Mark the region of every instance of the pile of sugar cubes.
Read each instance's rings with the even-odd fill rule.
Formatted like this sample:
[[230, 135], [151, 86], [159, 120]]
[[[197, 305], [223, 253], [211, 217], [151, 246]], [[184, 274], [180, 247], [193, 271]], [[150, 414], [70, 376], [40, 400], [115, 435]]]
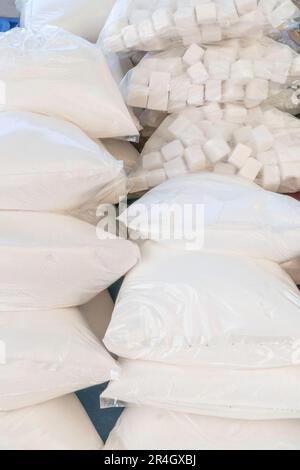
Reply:
[[206, 44], [218, 42], [224, 39], [258, 35], [272, 28], [277, 28], [295, 15], [297, 8], [291, 0], [158, 0], [118, 0], [101, 36], [101, 41], [105, 50], [109, 52], [121, 52], [135, 50], [153, 51], [166, 49], [174, 44], [187, 45], [194, 43], [202, 43]]
[[269, 106], [256, 107], [248, 110], [243, 106], [232, 104], [211, 104], [198, 108], [189, 108], [177, 114], [173, 114], [168, 116], [148, 141], [144, 147], [138, 167], [132, 173], [130, 179], [130, 192], [145, 191], [171, 178], [191, 172], [208, 171], [224, 174], [235, 174], [251, 181], [255, 181], [267, 190], [284, 193], [297, 191], [300, 187], [300, 123], [298, 119]]
[[217, 45], [201, 46], [195, 43], [187, 47], [172, 48], [164, 52], [147, 54], [136, 67], [129, 72], [123, 83], [124, 94], [128, 105], [132, 107], [171, 113], [189, 106], [201, 106], [207, 103], [243, 103], [246, 108], [256, 107], [278, 93], [295, 79], [300, 77], [300, 58], [289, 46], [281, 44], [268, 38], [263, 38], [257, 41], [244, 39], [228, 40]]

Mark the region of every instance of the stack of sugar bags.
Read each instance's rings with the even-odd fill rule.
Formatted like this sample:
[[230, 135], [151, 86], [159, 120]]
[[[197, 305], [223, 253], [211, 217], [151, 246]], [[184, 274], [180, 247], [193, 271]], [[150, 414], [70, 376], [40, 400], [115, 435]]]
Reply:
[[[279, 265], [300, 255], [300, 203], [290, 197], [273, 193], [241, 178], [211, 173], [200, 173], [175, 178], [155, 188], [128, 209], [121, 217], [131, 231], [133, 238], [141, 240], [141, 260], [126, 277], [118, 298], [110, 325], [104, 338], [104, 343], [110, 351], [120, 356], [121, 376], [112, 382], [102, 395], [103, 406], [129, 404], [142, 409], [128, 408], [108, 442], [108, 449], [160, 448], [235, 449], [300, 448], [300, 408], [299, 404], [300, 382], [300, 295], [295, 284]], [[152, 434], [140, 432], [137, 421], [141, 421]]]
[[[74, 392], [106, 381], [118, 375], [119, 367], [100, 342], [89, 313], [81, 312], [78, 307], [87, 304], [129, 270], [139, 258], [139, 249], [133, 244], [73, 216], [83, 207], [91, 203], [114, 202], [124, 191], [126, 176], [122, 165], [98, 139], [135, 135], [137, 131], [102, 55], [100, 50], [83, 39], [53, 26], [45, 26], [38, 29], [15, 29], [0, 36], [0, 141], [1, 145], [0, 166], [0, 244], [1, 248], [0, 291], [0, 323], [1, 327], [0, 356], [0, 419], [1, 449], [100, 449], [102, 443]], [[105, 308], [105, 300], [98, 305], [99, 316]]]

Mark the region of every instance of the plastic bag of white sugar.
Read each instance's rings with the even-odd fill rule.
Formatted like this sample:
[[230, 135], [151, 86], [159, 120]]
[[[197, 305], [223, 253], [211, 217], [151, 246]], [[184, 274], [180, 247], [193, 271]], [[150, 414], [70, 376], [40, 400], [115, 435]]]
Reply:
[[143, 50], [147, 51], [168, 49], [172, 44], [187, 45], [194, 43], [215, 43], [224, 39], [233, 38], [259, 36], [287, 22], [295, 16], [297, 8], [292, 0], [213, 0], [205, 2], [200, 2], [193, 0], [186, 2], [153, 0], [150, 4], [148, 0], [118, 0], [114, 6], [102, 31], [100, 38], [106, 50], [112, 52], [121, 52], [135, 50]]
[[39, 27], [46, 25], [52, 25], [57, 26], [84, 38], [92, 42], [96, 42], [100, 32], [109, 14], [111, 9], [116, 0], [17, 0], [16, 3], [21, 15], [21, 26], [26, 28]]
[[15, 28], [0, 36], [0, 55], [2, 59], [0, 65], [0, 83], [2, 92], [0, 106], [1, 111], [29, 111], [63, 119], [76, 125], [93, 138], [102, 138], [125, 137], [139, 134], [128, 111], [101, 51], [89, 42], [62, 29], [52, 26], [45, 26], [37, 29], [25, 29]]
[[205, 171], [231, 176], [236, 175], [247, 181], [254, 181], [259, 185], [270, 191], [285, 193], [294, 193], [300, 189], [300, 158], [299, 154], [300, 136], [300, 127], [299, 120], [270, 106], [265, 105], [247, 109], [243, 105], [230, 103], [222, 104], [212, 102], [201, 107], [190, 107], [166, 117], [145, 145], [141, 153], [141, 158], [129, 177], [129, 191], [133, 193], [147, 190], [175, 177]]

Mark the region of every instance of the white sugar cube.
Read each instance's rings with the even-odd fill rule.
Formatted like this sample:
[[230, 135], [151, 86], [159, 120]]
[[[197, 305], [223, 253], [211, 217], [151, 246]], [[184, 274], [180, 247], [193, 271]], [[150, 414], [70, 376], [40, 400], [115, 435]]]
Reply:
[[234, 0], [218, 0], [217, 7], [217, 18], [219, 23], [223, 26], [229, 26], [229, 25], [238, 21], [239, 17], [236, 9]]
[[225, 119], [229, 121], [229, 122], [240, 123], [245, 123], [245, 122], [247, 118], [247, 109], [243, 106], [232, 104], [227, 103], [225, 106], [224, 111]]
[[165, 111], [165, 113], [168, 109], [169, 94], [168, 90], [159, 90], [157, 91], [149, 89], [149, 93], [148, 102], [146, 107], [153, 110], [160, 111]]
[[190, 124], [185, 130], [185, 131], [181, 137], [181, 139], [185, 146], [199, 145], [203, 145], [205, 141], [205, 137], [203, 132], [197, 125], [190, 123]]
[[200, 4], [196, 6], [196, 11], [197, 23], [202, 25], [207, 24], [211, 24], [216, 23], [217, 19], [217, 13], [216, 4], [213, 2], [205, 2], [204, 5]]
[[203, 149], [204, 149], [205, 154], [210, 161], [210, 162], [215, 163], [223, 159], [228, 156], [231, 150], [229, 146], [225, 140], [216, 138], [214, 139], [208, 140], [204, 145]]
[[169, 99], [168, 106], [168, 113], [176, 113], [185, 108], [187, 103], [186, 102], [186, 101], [173, 100]]
[[203, 112], [206, 119], [213, 122], [217, 121], [222, 120], [223, 116], [223, 111], [221, 107], [218, 103], [210, 103], [202, 107]]
[[276, 192], [279, 190], [281, 178], [280, 169], [278, 165], [274, 164], [272, 165], [265, 165], [262, 169], [262, 185], [264, 189]]
[[158, 169], [147, 172], [146, 176], [148, 185], [151, 189], [152, 188], [161, 184], [168, 179], [167, 178], [164, 168], [160, 168], [162, 169]]
[[103, 46], [105, 50], [110, 52], [117, 53], [122, 51], [127, 48], [126, 47], [125, 43], [124, 45], [122, 34], [116, 34], [114, 35], [110, 35], [103, 39]]
[[257, 153], [256, 158], [264, 165], [271, 165], [278, 164], [279, 158], [278, 160], [278, 156], [275, 150], [274, 149], [263, 152]]
[[290, 63], [286, 62], [276, 62], [274, 61], [272, 65], [271, 74], [271, 80], [276, 83], [283, 84], [287, 82], [290, 69]]
[[187, 165], [189, 170], [192, 171], [200, 171], [205, 169], [206, 167], [206, 158], [201, 146], [199, 145], [195, 145], [189, 147], [185, 149], [184, 156]]
[[171, 74], [171, 76], [175, 77], [181, 75], [183, 72], [183, 65], [181, 57], [175, 57], [173, 58], [164, 58], [160, 60], [159, 69], [160, 72], [166, 72]]
[[246, 123], [252, 126], [256, 126], [260, 123], [263, 122], [264, 116], [262, 110], [260, 106], [258, 106], [254, 108], [248, 110], [247, 121]]
[[144, 20], [138, 24], [138, 32], [141, 43], [142, 42], [145, 44], [154, 39], [156, 35], [156, 33], [154, 29], [154, 26], [151, 19], [147, 19], [145, 20]]
[[170, 85], [170, 100], [175, 101], [186, 102], [188, 98], [188, 95], [189, 89], [191, 85], [190, 79], [184, 75], [182, 75], [171, 80]]
[[148, 99], [149, 93], [149, 88], [145, 86], [133, 84], [132, 83], [128, 90], [127, 100], [126, 101], [129, 106], [133, 107], [142, 108], [146, 108], [147, 106]]
[[251, 140], [252, 136], [252, 128], [249, 126], [245, 126], [237, 128], [233, 132], [233, 139], [236, 144], [242, 143], [245, 144]]
[[202, 58], [204, 54], [204, 49], [203, 49], [199, 46], [196, 44], [192, 44], [186, 51], [182, 59], [184, 63], [190, 66], [191, 66], [201, 61]]
[[144, 67], [142, 66], [138, 66], [134, 68], [133, 68], [131, 72], [130, 79], [132, 83], [140, 85], [147, 86], [149, 85], [150, 75], [150, 71]]
[[199, 106], [203, 105], [204, 101], [204, 85], [193, 85], [188, 89], [188, 93], [187, 102], [189, 106]]
[[300, 55], [299, 55], [293, 59], [292, 64], [290, 71], [290, 75], [295, 76], [299, 76], [300, 74]]
[[[287, 117], [287, 115], [274, 108], [271, 108], [266, 110], [263, 114], [263, 118], [264, 124], [268, 127], [272, 129], [276, 129], [284, 128], [288, 125], [286, 115]], [[297, 124], [299, 123], [296, 120]]]
[[203, 24], [201, 28], [202, 35], [202, 39], [203, 43], [211, 43], [218, 42], [222, 40], [222, 31], [221, 27], [217, 24]]
[[129, 177], [128, 184], [128, 189], [130, 193], [136, 193], [141, 191], [145, 191], [149, 189], [148, 183], [145, 174], [137, 174]]
[[272, 147], [274, 140], [272, 133], [269, 130], [266, 126], [262, 125], [260, 125], [252, 130], [252, 138], [257, 152], [263, 152], [268, 150]]
[[244, 166], [242, 167], [238, 173], [238, 175], [251, 181], [254, 181], [258, 175], [262, 167], [262, 166], [261, 162], [260, 162], [254, 158], [250, 157], [251, 158], [248, 158]]
[[251, 81], [254, 77], [253, 67], [252, 65], [252, 61], [248, 60], [238, 60], [231, 65], [231, 79], [240, 84], [245, 85]]
[[235, 2], [238, 13], [240, 16], [248, 13], [252, 11], [256, 10], [257, 6], [257, 0], [235, 0]]
[[157, 92], [158, 91], [168, 92], [170, 89], [170, 85], [171, 77], [170, 73], [162, 72], [152, 72], [150, 76], [149, 87], [150, 88], [150, 92], [153, 91]]
[[154, 11], [152, 17], [153, 25], [155, 30], [158, 34], [162, 34], [168, 32], [168, 31], [174, 24], [172, 12], [170, 9], [164, 8], [159, 8], [155, 10]]
[[272, 74], [272, 64], [268, 61], [261, 59], [259, 60], [254, 60], [253, 64], [254, 70], [254, 77], [259, 78], [267, 80], [271, 80]]
[[133, 48], [137, 46], [139, 44], [140, 40], [137, 29], [136, 29], [134, 25], [129, 25], [124, 28], [123, 27], [122, 34], [124, 43], [127, 48]]
[[245, 86], [234, 83], [232, 80], [228, 80], [224, 82], [223, 87], [223, 98], [224, 102], [230, 102], [241, 101], [244, 99], [245, 93], [244, 87]]
[[229, 163], [222, 162], [218, 162], [214, 167], [214, 172], [220, 174], [228, 175], [232, 175], [236, 174], [236, 170], [237, 171], [235, 166]]
[[248, 83], [246, 87], [246, 99], [261, 102], [267, 99], [269, 95], [269, 84], [268, 80], [261, 79], [259, 78], [255, 78]]
[[241, 169], [245, 164], [247, 160], [250, 156], [252, 152], [251, 148], [243, 144], [238, 143], [234, 149], [232, 153], [231, 153], [229, 157], [228, 162], [235, 166], [236, 168]]
[[218, 60], [208, 60], [207, 63], [208, 72], [210, 76], [211, 79], [222, 80], [226, 80], [230, 77], [231, 64], [230, 62], [225, 60], [220, 59]]
[[205, 100], [209, 102], [220, 102], [222, 99], [222, 81], [220, 80], [207, 80], [205, 84]]
[[184, 148], [181, 141], [179, 140], [175, 140], [165, 145], [161, 148], [161, 151], [163, 155], [165, 161], [168, 161], [174, 159], [174, 158], [183, 156], [184, 152]]
[[158, 58], [150, 57], [143, 60], [142, 65], [145, 68], [151, 71], [155, 72], [158, 70], [159, 66], [159, 60]]
[[144, 169], [147, 170], [151, 170], [158, 169], [163, 167], [163, 159], [161, 153], [157, 151], [158, 152], [154, 152], [146, 154], [142, 157], [142, 164]]
[[265, 51], [265, 47], [260, 44], [256, 41], [247, 46], [241, 47], [239, 51], [239, 55], [240, 59], [253, 60], [255, 60], [264, 56]]
[[164, 164], [165, 171], [169, 179], [170, 178], [171, 178], [185, 174], [187, 172], [187, 168], [184, 161], [182, 157], [176, 157], [178, 158], [169, 161]]
[[202, 41], [202, 36], [200, 28], [196, 25], [195, 27], [180, 31], [181, 37], [182, 42], [184, 46], [189, 46], [195, 43], [201, 43]]
[[202, 84], [209, 78], [209, 74], [208, 74], [206, 69], [202, 62], [198, 62], [187, 69], [187, 72], [189, 76], [194, 84]]
[[168, 126], [168, 131], [172, 136], [181, 140], [181, 138], [185, 133], [190, 125], [191, 125], [191, 121], [185, 117], [180, 115]]
[[193, 7], [180, 7], [182, 8], [178, 8], [174, 14], [174, 21], [176, 26], [179, 31], [188, 28], [194, 27], [196, 24], [196, 20], [195, 11]]
[[286, 1], [280, 3], [277, 8], [272, 11], [271, 16], [272, 27], [277, 28], [280, 26], [293, 16], [296, 13], [297, 9], [296, 5], [290, 0], [284, 0]]
[[117, 20], [113, 21], [111, 21], [105, 25], [105, 35], [115, 35], [120, 34], [123, 28], [127, 26], [128, 26], [129, 22], [128, 23], [128, 18], [122, 17]]

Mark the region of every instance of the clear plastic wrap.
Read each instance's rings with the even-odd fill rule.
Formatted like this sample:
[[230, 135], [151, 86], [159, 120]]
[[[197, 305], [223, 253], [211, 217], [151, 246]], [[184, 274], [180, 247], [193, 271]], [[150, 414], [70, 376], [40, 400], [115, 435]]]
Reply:
[[82, 37], [92, 42], [96, 42], [100, 32], [116, 0], [23, 0], [15, 2], [21, 13], [21, 26], [27, 28], [39, 28], [45, 25], [51, 25], [60, 27], [72, 33]]
[[261, 368], [286, 366], [300, 364], [300, 295], [296, 286], [286, 273], [275, 263], [236, 255], [208, 254], [184, 250], [178, 250], [147, 241], [141, 247], [142, 259], [127, 275], [120, 291], [110, 324], [104, 338], [104, 343], [109, 351], [123, 358], [136, 359], [182, 365], [215, 366], [229, 368]]
[[257, 106], [280, 93], [283, 89], [287, 89], [294, 81], [300, 78], [300, 58], [289, 46], [281, 44], [269, 38], [263, 38], [257, 41], [247, 39], [224, 41], [217, 45], [201, 46], [193, 44], [188, 47], [182, 47], [172, 48], [167, 51], [147, 54], [136, 67], [129, 71], [122, 84], [123, 91], [127, 104], [132, 107], [172, 113], [190, 106], [200, 106], [211, 103], [235, 103], [242, 104], [249, 108]]
[[53, 26], [45, 26], [35, 30], [30, 30], [15, 28], [0, 36], [0, 111], [30, 111], [64, 119], [75, 124], [93, 138], [101, 138], [124, 137], [137, 135], [137, 130], [102, 54], [98, 48], [79, 37]]
[[1, 256], [0, 279], [0, 312], [20, 310], [63, 308], [80, 305], [86, 303], [121, 277], [136, 263], [139, 257], [139, 249], [131, 242], [117, 237], [89, 224], [70, 216], [51, 213], [12, 211], [0, 211], [0, 236]]
[[213, 0], [209, 1], [187, 0], [154, 0], [150, 3], [146, 0], [118, 0], [114, 6], [103, 29], [100, 37], [105, 49], [111, 52], [122, 52], [134, 50], [150, 51], [167, 49], [172, 45], [189, 45], [195, 42], [204, 44], [218, 42], [222, 39], [259, 36], [285, 24], [293, 18], [297, 11], [295, 3], [291, 0]]
[[131, 407], [125, 410], [112, 431], [104, 447], [104, 451], [129, 450], [252, 450], [300, 450], [300, 420], [256, 421], [233, 420], [179, 413], [152, 408]]
[[106, 382], [118, 374], [118, 368], [116, 363], [91, 331], [78, 309], [70, 307], [70, 309], [13, 311], [0, 311], [1, 340], [5, 347], [3, 357], [1, 355], [0, 380], [0, 411], [7, 411], [34, 405], [79, 390], [95, 385]]
[[[163, 242], [169, 245], [210, 252], [235, 253], [274, 261], [282, 263], [300, 256], [300, 205], [298, 201], [288, 196], [277, 194], [263, 189], [254, 183], [235, 176], [221, 175], [214, 173], [198, 173], [172, 179], [153, 189], [123, 212], [119, 218], [130, 230], [134, 239], [140, 238]], [[197, 214], [197, 208], [201, 209], [199, 218]], [[186, 224], [185, 210], [188, 218]], [[175, 217], [171, 218], [174, 210]]]
[[101, 396], [101, 406], [106, 407], [130, 405], [149, 406], [179, 412], [247, 420], [300, 419], [300, 414], [300, 366], [266, 369], [250, 370], [233, 370], [229, 369], [166, 365], [153, 362], [122, 360], [120, 379], [111, 381]]
[[[126, 180], [122, 162], [115, 159], [100, 142], [94, 142], [76, 126], [64, 120], [27, 112], [1, 112], [0, 117], [0, 128], [1, 144], [5, 151], [1, 153], [0, 164], [0, 209], [5, 210], [53, 211], [71, 211], [96, 198], [98, 203], [102, 203], [101, 194], [113, 187], [118, 196], [123, 196], [126, 192]], [[116, 196], [110, 200], [106, 196], [106, 202], [115, 203]], [[126, 149], [126, 142], [120, 143], [120, 147], [124, 144]]]
[[299, 120], [270, 106], [255, 107], [247, 110], [244, 106], [229, 103], [222, 105], [215, 103], [210, 103], [205, 106], [198, 108], [189, 108], [167, 117], [147, 142], [142, 151], [138, 167], [130, 174], [129, 185], [129, 191], [133, 193], [147, 190], [177, 176], [204, 171], [209, 171], [220, 174], [237, 175], [249, 181], [254, 181], [261, 186], [270, 191], [285, 193], [293, 193], [300, 190], [300, 158], [299, 154], [300, 136], [300, 124]]
[[0, 446], [0, 450], [102, 450], [103, 444], [98, 434], [92, 424], [84, 409], [76, 396], [71, 394], [36, 406], [8, 412], [0, 412], [0, 436], [1, 434]]

